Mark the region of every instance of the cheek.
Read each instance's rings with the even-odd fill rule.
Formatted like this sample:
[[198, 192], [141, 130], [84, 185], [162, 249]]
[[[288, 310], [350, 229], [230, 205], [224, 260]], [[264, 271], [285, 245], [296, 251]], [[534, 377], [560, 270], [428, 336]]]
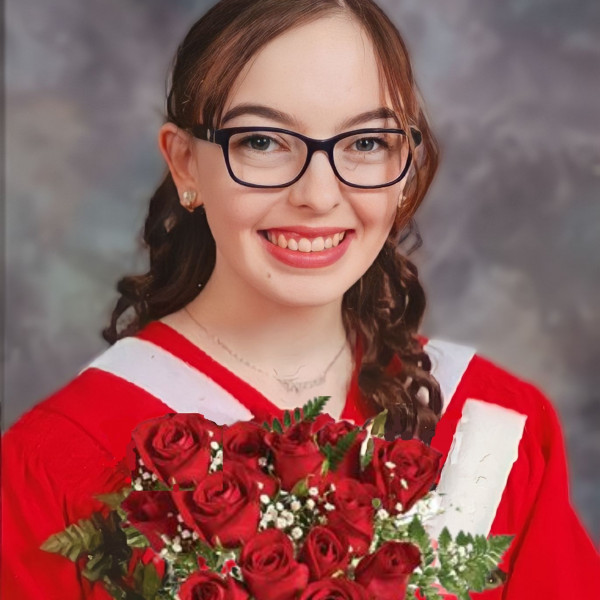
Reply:
[[387, 237], [394, 223], [397, 212], [397, 201], [395, 197], [388, 194], [377, 197], [370, 197], [363, 200], [357, 207], [357, 211], [359, 218], [363, 225], [367, 234], [374, 237]]

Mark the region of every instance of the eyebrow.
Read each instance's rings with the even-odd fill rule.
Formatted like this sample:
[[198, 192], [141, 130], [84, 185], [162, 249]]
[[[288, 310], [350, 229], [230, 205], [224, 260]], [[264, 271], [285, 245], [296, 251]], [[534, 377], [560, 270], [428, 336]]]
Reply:
[[341, 129], [344, 130], [364, 123], [372, 120], [385, 119], [393, 119], [398, 123], [399, 121], [394, 111], [387, 107], [380, 107], [380, 108], [362, 113], [346, 120], [341, 125]]
[[[262, 105], [244, 103], [230, 109], [224, 116], [220, 124], [223, 125], [228, 121], [243, 115], [252, 115], [267, 118], [288, 126], [299, 126], [298, 121], [292, 116], [286, 113], [270, 107]], [[340, 130], [345, 130], [372, 120], [385, 119], [393, 119], [397, 124], [399, 121], [393, 110], [387, 107], [381, 107], [379, 108], [365, 112], [347, 119], [340, 124]]]
[[243, 103], [229, 110], [224, 116], [221, 123], [222, 125], [231, 120], [239, 116], [247, 114], [266, 118], [268, 119], [277, 121], [283, 124], [297, 126], [298, 124], [295, 118], [286, 113], [267, 106]]

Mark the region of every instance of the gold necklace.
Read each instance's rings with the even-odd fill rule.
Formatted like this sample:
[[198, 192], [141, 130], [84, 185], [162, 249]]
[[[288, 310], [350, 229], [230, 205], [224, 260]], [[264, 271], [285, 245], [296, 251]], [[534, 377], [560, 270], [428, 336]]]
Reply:
[[191, 320], [206, 333], [206, 335], [227, 352], [231, 357], [255, 371], [263, 375], [274, 379], [288, 392], [298, 393], [304, 390], [313, 388], [317, 386], [325, 383], [328, 372], [336, 362], [346, 347], [348, 341], [346, 338], [340, 348], [322, 373], [316, 378], [309, 380], [297, 380], [296, 376], [288, 377], [282, 377], [278, 375], [277, 371], [273, 368], [273, 374], [267, 372], [253, 364], [230, 348], [217, 336], [213, 334], [201, 323], [194, 317], [187, 307], [183, 309]]

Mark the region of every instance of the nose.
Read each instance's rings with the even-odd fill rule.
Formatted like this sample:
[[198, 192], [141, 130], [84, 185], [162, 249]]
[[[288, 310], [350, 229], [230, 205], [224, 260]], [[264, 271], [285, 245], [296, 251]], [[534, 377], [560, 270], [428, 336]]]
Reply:
[[309, 208], [318, 213], [327, 213], [338, 205], [342, 200], [342, 191], [340, 186], [344, 185], [336, 176], [325, 151], [320, 150], [313, 153], [306, 170], [300, 179], [289, 188], [289, 202], [295, 206]]

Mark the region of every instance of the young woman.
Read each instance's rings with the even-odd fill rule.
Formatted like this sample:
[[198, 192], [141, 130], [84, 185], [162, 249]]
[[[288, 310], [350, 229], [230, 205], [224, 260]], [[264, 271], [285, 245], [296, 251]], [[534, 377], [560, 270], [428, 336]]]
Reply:
[[[502, 588], [480, 595], [485, 598], [562, 598], [598, 594], [600, 562], [569, 503], [563, 445], [555, 413], [546, 399], [536, 390], [463, 347], [425, 339], [417, 334], [426, 303], [415, 267], [396, 251], [398, 236], [417, 209], [433, 177], [437, 162], [436, 145], [422, 110], [405, 48], [395, 27], [371, 0], [222, 0], [193, 26], [178, 50], [159, 145], [170, 171], [152, 198], [144, 232], [152, 263], [146, 275], [124, 278], [119, 285], [120, 298], [105, 336], [115, 344], [63, 389], [23, 417], [4, 437], [2, 597], [23, 599], [106, 598], [104, 591], [88, 582], [68, 560], [38, 550], [43, 539], [101, 507], [94, 497], [124, 483], [113, 466], [123, 457], [133, 427], [142, 420], [170, 412], [199, 412], [220, 423], [272, 417], [317, 395], [332, 396], [327, 410], [334, 416], [361, 422], [385, 407], [391, 412], [389, 434], [422, 438], [447, 456], [467, 399], [477, 399], [490, 410], [470, 426], [490, 436], [480, 463], [488, 456], [507, 458], [506, 471], [481, 474], [501, 485], [498, 502], [482, 516], [485, 531], [516, 535], [503, 563], [508, 579]], [[499, 447], [492, 439], [498, 420], [505, 423]]]

